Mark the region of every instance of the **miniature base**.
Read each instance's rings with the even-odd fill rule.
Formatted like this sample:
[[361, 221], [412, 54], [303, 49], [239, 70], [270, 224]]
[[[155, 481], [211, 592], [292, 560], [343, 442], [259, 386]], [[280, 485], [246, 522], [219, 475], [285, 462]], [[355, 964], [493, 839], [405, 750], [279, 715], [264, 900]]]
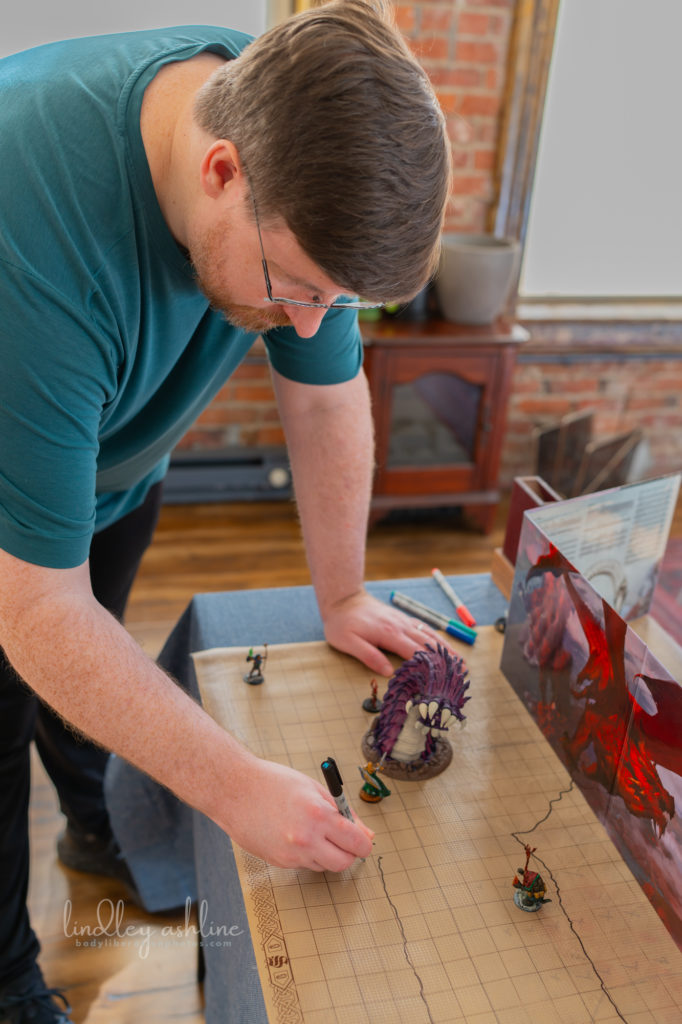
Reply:
[[[445, 770], [451, 762], [453, 754], [452, 747], [447, 739], [438, 736], [434, 753], [428, 762], [419, 760], [409, 763], [398, 761], [388, 757], [383, 762], [382, 771], [387, 777], [409, 781], [418, 781], [433, 778]], [[382, 754], [373, 744], [374, 729], [376, 725], [376, 718], [362, 740], [362, 752], [364, 757], [376, 764], [381, 760]]]
[[264, 677], [262, 674], [252, 675], [243, 675], [243, 681], [251, 685], [261, 685], [264, 681]]
[[378, 713], [382, 708], [382, 702], [378, 699], [376, 700], [371, 697], [369, 697], [362, 701], [362, 708], [366, 711], [373, 713]]
[[534, 899], [532, 905], [526, 905], [523, 901], [523, 894], [519, 891], [513, 893], [513, 898], [515, 905], [524, 911], [532, 913], [540, 910], [543, 905], [540, 901], [535, 901]]

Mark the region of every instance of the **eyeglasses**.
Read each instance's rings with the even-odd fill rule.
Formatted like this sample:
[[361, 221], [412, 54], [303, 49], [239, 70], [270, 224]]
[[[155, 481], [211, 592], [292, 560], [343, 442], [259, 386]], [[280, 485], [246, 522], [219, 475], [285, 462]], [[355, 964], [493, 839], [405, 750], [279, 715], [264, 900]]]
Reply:
[[273, 296], [267, 261], [265, 255], [258, 214], [255, 198], [251, 189], [251, 194], [262, 259], [262, 265], [267, 293], [266, 301], [277, 304], [290, 305], [307, 308], [326, 309], [335, 309], [339, 308], [352, 309], [373, 309], [382, 308], [385, 303], [375, 303], [360, 301], [347, 301], [335, 302], [328, 304], [316, 301], [307, 302], [284, 297]]

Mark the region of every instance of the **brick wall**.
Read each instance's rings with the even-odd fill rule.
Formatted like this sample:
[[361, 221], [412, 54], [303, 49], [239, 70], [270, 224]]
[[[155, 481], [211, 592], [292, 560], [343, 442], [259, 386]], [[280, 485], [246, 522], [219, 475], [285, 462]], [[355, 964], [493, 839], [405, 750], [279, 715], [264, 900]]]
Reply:
[[410, 3], [396, 3], [396, 12], [398, 25], [430, 78], [446, 118], [453, 149], [453, 192], [446, 217], [446, 230], [468, 232], [486, 231], [488, 212], [494, 197], [494, 170], [506, 76], [507, 54], [515, 0], [416, 0]]
[[555, 423], [565, 414], [587, 409], [594, 410], [593, 437], [600, 440], [638, 427], [643, 430], [651, 461], [646, 476], [682, 470], [682, 329], [673, 324], [660, 340], [651, 341], [652, 326], [644, 325], [640, 328], [628, 326], [628, 337], [620, 340], [620, 351], [614, 352], [617, 328], [599, 328], [590, 346], [583, 344], [584, 329], [562, 330], [567, 339], [558, 341], [556, 328], [531, 328], [531, 341], [518, 354], [507, 418], [507, 428], [502, 452], [500, 484], [507, 488], [514, 476], [534, 472], [533, 432], [536, 428]]

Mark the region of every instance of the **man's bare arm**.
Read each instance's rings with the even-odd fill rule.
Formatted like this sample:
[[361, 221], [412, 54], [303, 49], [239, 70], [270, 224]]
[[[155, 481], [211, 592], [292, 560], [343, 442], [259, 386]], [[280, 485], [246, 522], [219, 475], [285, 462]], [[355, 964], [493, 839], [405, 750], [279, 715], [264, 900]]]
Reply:
[[383, 651], [391, 651], [406, 659], [428, 639], [444, 642], [443, 638], [407, 615], [370, 597], [364, 587], [366, 533], [374, 460], [373, 427], [367, 382], [363, 371], [351, 381], [330, 386], [302, 385], [272, 372], [279, 408], [286, 435], [309, 565], [328, 642], [359, 659], [375, 672], [390, 676], [393, 667]]
[[92, 594], [87, 563], [75, 569], [54, 570], [28, 564], [0, 550], [0, 637], [8, 659], [27, 684], [47, 703], [85, 735], [133, 763], [173, 791], [181, 799], [206, 814], [244, 848], [277, 865], [342, 870], [358, 856], [367, 856], [372, 847], [365, 829], [342, 818], [325, 788], [302, 774], [254, 756], [225, 731], [147, 657], [117, 621], [98, 604]]

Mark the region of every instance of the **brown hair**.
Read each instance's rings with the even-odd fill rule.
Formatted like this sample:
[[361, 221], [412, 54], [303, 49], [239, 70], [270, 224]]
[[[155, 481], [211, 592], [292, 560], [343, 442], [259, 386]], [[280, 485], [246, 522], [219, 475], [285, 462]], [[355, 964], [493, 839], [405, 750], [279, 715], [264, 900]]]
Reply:
[[352, 292], [376, 301], [411, 299], [435, 272], [444, 210], [450, 186], [450, 151], [443, 118], [427, 77], [390, 21], [388, 5], [381, 0], [335, 0], [289, 18], [250, 44], [237, 58], [215, 72], [199, 93], [195, 113], [198, 123], [217, 138], [228, 138], [237, 146], [263, 220], [282, 218], [308, 256], [335, 282]]

